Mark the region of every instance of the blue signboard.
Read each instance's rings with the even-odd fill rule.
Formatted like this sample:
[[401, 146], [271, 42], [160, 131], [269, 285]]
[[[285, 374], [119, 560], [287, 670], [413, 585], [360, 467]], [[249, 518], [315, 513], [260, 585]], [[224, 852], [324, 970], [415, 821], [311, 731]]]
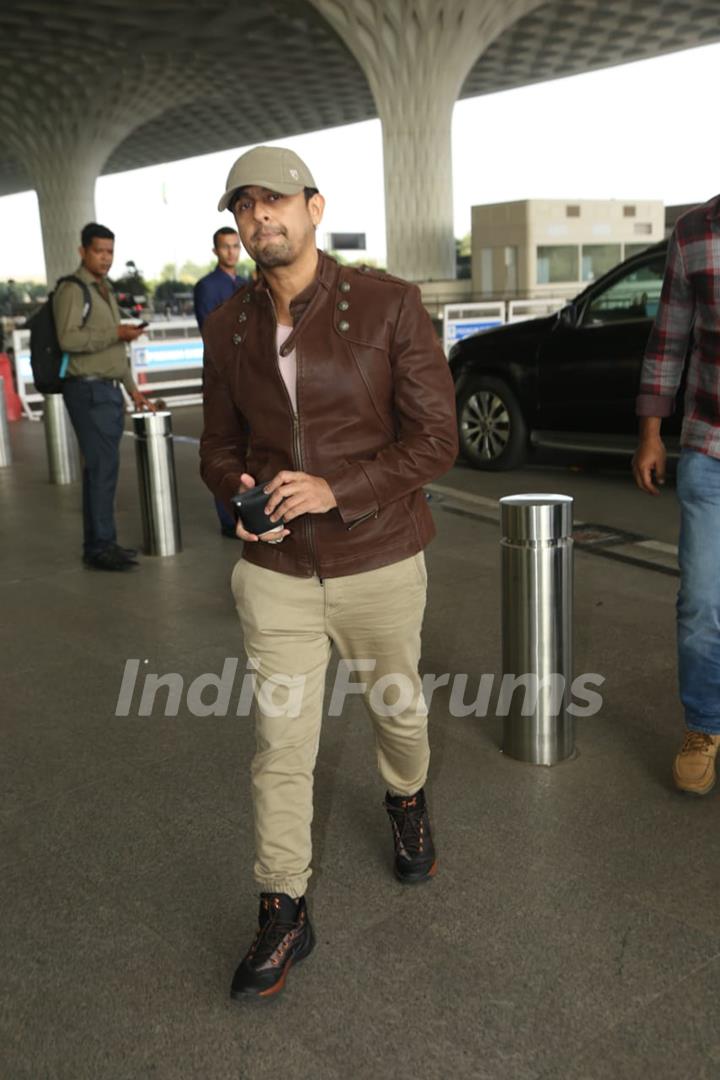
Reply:
[[163, 368], [200, 367], [203, 362], [203, 343], [201, 339], [180, 339], [169, 341], [151, 341], [146, 344], [133, 347], [133, 358], [135, 369], [149, 369], [157, 370]]
[[471, 335], [492, 327], [503, 325], [502, 319], [497, 319], [488, 318], [486, 319], [469, 319], [449, 320], [447, 328], [447, 339], [449, 344], [453, 344]]

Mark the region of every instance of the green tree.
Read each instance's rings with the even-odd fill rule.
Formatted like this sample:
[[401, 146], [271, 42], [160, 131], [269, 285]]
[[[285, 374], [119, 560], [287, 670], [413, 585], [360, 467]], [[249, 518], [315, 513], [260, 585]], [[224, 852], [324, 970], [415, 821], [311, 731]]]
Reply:
[[471, 255], [471, 246], [472, 238], [470, 232], [461, 238], [456, 238], [456, 247], [458, 255], [468, 257]]
[[173, 263], [167, 263], [162, 269], [160, 273], [160, 282], [171, 281], [176, 281], [178, 278], [177, 264]]
[[215, 260], [203, 265], [187, 260], [181, 267], [177, 275], [178, 279], [189, 284], [193, 284], [201, 278], [212, 271], [216, 265]]
[[187, 283], [177, 279], [167, 279], [162, 281], [155, 287], [154, 294], [154, 299], [156, 307], [171, 302], [177, 294], [183, 294], [189, 292]]
[[127, 260], [125, 267], [125, 273], [120, 277], [113, 281], [113, 287], [121, 302], [125, 297], [131, 303], [133, 297], [147, 297], [149, 294], [148, 286], [136, 264], [131, 260]]

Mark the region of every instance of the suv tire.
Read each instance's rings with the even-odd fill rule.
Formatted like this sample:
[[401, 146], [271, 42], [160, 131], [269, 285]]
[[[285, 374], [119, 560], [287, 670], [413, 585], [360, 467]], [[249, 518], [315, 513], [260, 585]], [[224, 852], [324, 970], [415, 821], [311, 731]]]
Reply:
[[470, 377], [458, 397], [457, 407], [459, 442], [462, 455], [474, 468], [500, 471], [519, 467], [526, 458], [528, 446], [528, 430], [519, 404], [515, 395], [505, 382], [494, 376], [479, 375]]

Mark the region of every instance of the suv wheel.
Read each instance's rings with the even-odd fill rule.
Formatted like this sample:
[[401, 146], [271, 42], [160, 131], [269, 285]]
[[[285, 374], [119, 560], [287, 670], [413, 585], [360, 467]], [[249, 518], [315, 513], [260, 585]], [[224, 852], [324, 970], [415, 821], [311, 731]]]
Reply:
[[458, 399], [458, 422], [460, 449], [466, 460], [475, 468], [490, 470], [502, 470], [515, 468], [522, 464], [526, 456], [528, 442], [527, 427], [516, 397], [507, 385], [500, 379], [490, 376], [474, 376], [468, 380]]

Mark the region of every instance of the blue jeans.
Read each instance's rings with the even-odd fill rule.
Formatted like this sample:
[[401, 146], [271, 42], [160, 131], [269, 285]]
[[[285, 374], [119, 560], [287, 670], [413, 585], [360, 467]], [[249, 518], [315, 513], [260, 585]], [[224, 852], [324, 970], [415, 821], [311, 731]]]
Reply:
[[118, 476], [120, 443], [123, 435], [125, 410], [122, 391], [108, 382], [98, 381], [66, 380], [63, 384], [63, 397], [75, 431], [83, 458], [83, 549], [86, 556], [96, 555], [116, 541], [114, 514], [114, 502]]
[[720, 733], [720, 460], [697, 451], [683, 450], [677, 472], [677, 492], [681, 510], [679, 557], [681, 580], [677, 604], [678, 664], [680, 697], [685, 710], [686, 725], [689, 729], [715, 735]]

